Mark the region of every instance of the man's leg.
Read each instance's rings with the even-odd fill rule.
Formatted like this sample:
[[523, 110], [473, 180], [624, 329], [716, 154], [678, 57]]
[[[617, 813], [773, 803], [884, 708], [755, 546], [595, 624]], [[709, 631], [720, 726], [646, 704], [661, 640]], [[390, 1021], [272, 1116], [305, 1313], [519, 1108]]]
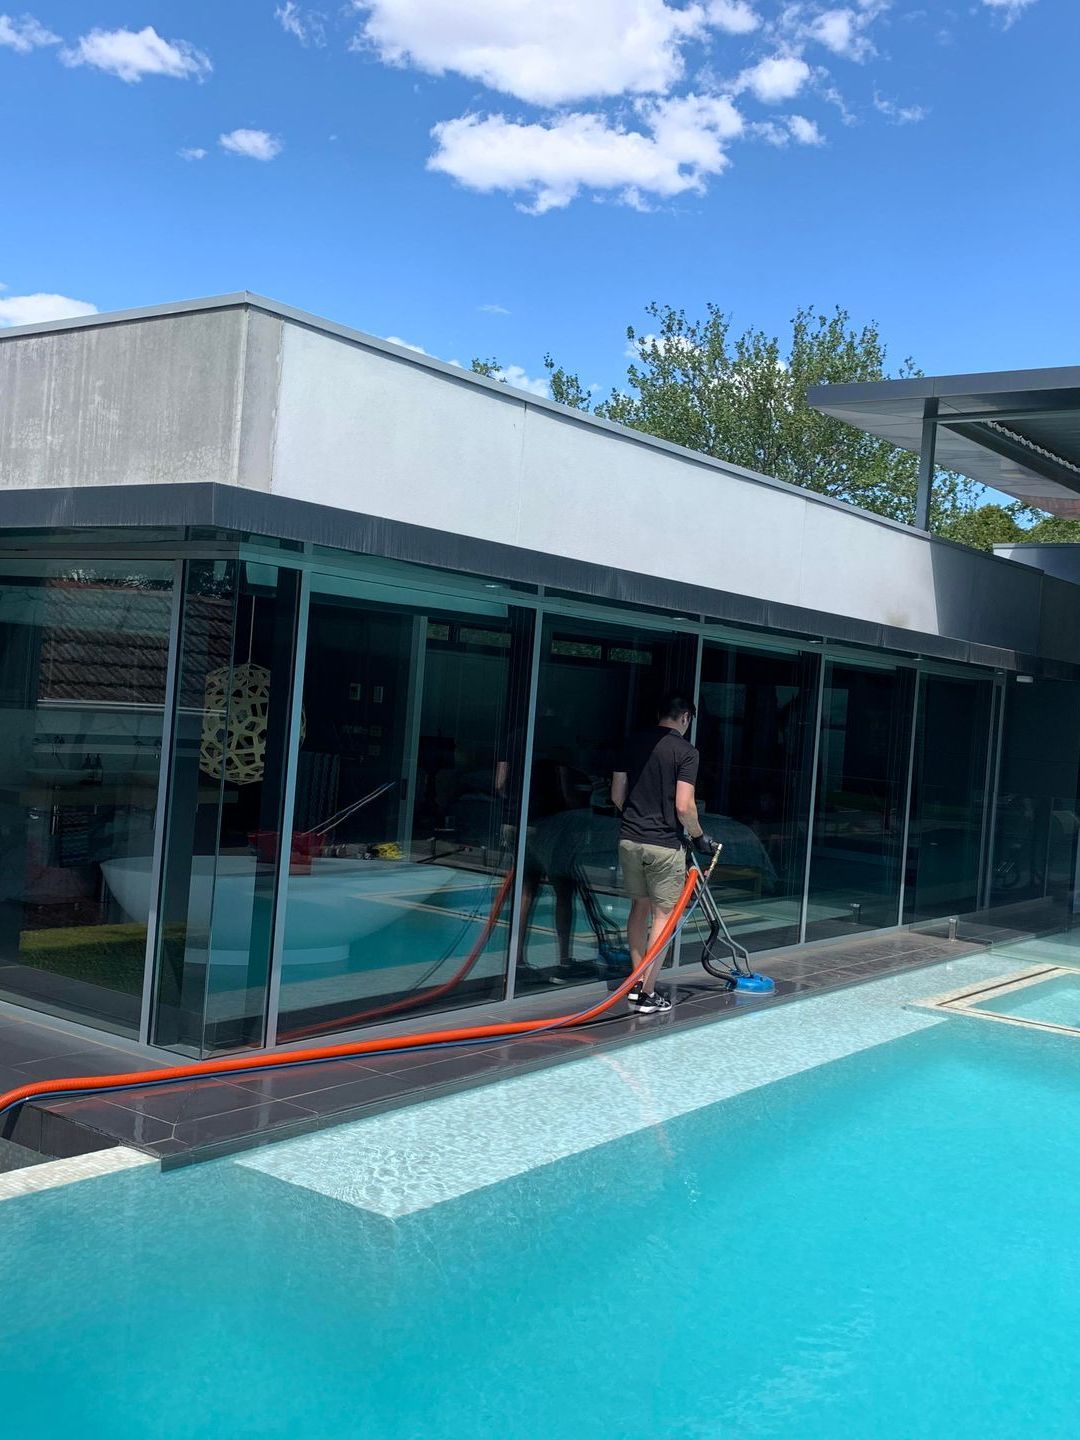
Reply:
[[575, 888], [573, 878], [568, 876], [556, 876], [550, 878], [555, 900], [555, 924], [558, 952], [558, 965], [565, 967], [572, 962]]
[[[674, 907], [656, 904], [652, 906], [652, 920], [648, 942], [650, 946], [655, 945]], [[663, 963], [668, 946], [665, 946], [642, 977], [642, 985], [644, 993], [649, 994], [655, 990], [655, 984]]]
[[518, 970], [531, 969], [526, 958], [526, 946], [529, 929], [538, 894], [540, 878], [535, 871], [525, 870], [522, 880], [519, 939], [517, 958]]
[[651, 903], [647, 898], [633, 898], [627, 922], [627, 935], [632, 969], [636, 970], [644, 958], [649, 942], [649, 921], [652, 908]]
[[[671, 916], [682, 890], [686, 875], [686, 861], [682, 850], [656, 846], [647, 846], [644, 857], [644, 871], [650, 897], [652, 921], [649, 939], [650, 948], [657, 944], [665, 924]], [[653, 992], [669, 946], [665, 946], [652, 962], [642, 981], [644, 991], [647, 995]]]

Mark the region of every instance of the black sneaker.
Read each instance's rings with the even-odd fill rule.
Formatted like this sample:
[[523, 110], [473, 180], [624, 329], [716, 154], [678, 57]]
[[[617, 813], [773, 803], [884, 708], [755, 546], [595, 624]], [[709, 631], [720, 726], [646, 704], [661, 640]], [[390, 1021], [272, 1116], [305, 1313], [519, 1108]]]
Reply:
[[638, 992], [636, 996], [632, 990], [629, 1000], [633, 997], [631, 1009], [640, 1015], [649, 1015], [671, 1011], [672, 1005], [669, 999], [655, 991], [649, 994]]

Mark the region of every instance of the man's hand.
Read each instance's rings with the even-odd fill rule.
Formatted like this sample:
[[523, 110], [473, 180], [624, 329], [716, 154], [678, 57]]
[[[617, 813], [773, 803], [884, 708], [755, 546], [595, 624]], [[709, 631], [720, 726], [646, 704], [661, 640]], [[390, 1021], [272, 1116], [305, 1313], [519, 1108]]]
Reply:
[[715, 852], [720, 848], [718, 843], [703, 830], [698, 836], [692, 837], [690, 843], [695, 854], [711, 861]]

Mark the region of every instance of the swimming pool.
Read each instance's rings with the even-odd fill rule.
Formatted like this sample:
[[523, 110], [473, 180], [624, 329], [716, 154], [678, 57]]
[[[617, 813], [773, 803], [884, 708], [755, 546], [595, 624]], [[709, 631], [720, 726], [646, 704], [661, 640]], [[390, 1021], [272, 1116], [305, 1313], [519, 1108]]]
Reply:
[[[1080, 1321], [1076, 1196], [1080, 1193], [1080, 1045], [1064, 1036], [904, 1012], [895, 982], [878, 982], [841, 996], [821, 997], [621, 1052], [592, 1080], [599, 1058], [469, 1094], [498, 1100], [499, 1127], [469, 1134], [479, 1170], [394, 1211], [372, 1197], [396, 1195], [405, 1180], [372, 1150], [389, 1116], [165, 1176], [148, 1167], [0, 1204], [0, 1335], [6, 1435], [13, 1440], [243, 1440], [362, 1437], [366, 1440], [638, 1440], [974, 1437], [1071, 1437], [1077, 1430], [1075, 1335]], [[621, 1096], [629, 1133], [514, 1173], [515, 1160], [499, 1166], [500, 1134], [521, 1101], [520, 1129], [540, 1129], [539, 1105], [575, 1080], [581, 1095]], [[792, 1034], [828, 1061], [694, 1109], [710, 1054], [781, 1045]], [[420, 1193], [433, 1149], [419, 1140], [467, 1118], [466, 1096], [407, 1111]], [[303, 1169], [335, 1135], [369, 1188], [348, 1189]], [[884, 1042], [833, 1058], [844, 1016], [871, 1015], [876, 994]], [[912, 978], [926, 995], [946, 988], [935, 969]], [[671, 1114], [673, 1091], [691, 1108]]]

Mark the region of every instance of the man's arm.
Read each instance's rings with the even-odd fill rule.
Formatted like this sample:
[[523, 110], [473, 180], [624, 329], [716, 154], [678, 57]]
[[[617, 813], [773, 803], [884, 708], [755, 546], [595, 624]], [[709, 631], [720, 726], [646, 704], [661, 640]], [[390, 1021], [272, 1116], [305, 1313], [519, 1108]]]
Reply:
[[704, 833], [698, 817], [694, 784], [679, 779], [676, 784], [675, 806], [679, 821], [685, 829], [691, 840], [696, 840]]
[[621, 814], [624, 810], [628, 794], [628, 777], [625, 771], [617, 771], [612, 774], [611, 789], [611, 800], [616, 810]]

